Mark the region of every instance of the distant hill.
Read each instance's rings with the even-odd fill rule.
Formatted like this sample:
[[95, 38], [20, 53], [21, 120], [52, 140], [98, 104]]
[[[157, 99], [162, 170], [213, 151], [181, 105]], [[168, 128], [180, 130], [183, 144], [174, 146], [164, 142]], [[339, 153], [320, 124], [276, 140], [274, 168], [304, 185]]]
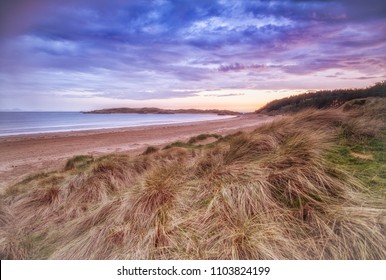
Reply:
[[377, 83], [370, 87], [362, 89], [348, 89], [326, 90], [302, 94], [272, 101], [268, 103], [263, 107], [256, 111], [256, 113], [277, 114], [293, 112], [297, 112], [307, 108], [324, 109], [338, 107], [347, 101], [358, 98], [377, 97], [386, 97], [386, 81]]
[[167, 109], [163, 109], [151, 107], [145, 107], [143, 108], [115, 108], [96, 110], [86, 112], [82, 112], [88, 114], [106, 114], [123, 113], [128, 114], [132, 113], [141, 114], [207, 114], [228, 115], [239, 115], [242, 113], [226, 110], [222, 110], [212, 109], [208, 110], [192, 109], [179, 109], [175, 110]]

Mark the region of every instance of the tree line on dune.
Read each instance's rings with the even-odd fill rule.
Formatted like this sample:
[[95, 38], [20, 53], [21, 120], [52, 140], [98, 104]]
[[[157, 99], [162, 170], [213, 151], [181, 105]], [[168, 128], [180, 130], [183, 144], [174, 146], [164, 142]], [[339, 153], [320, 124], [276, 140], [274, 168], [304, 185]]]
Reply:
[[350, 100], [354, 99], [372, 97], [386, 97], [386, 81], [382, 81], [370, 87], [359, 89], [347, 89], [325, 90], [314, 92], [306, 93], [294, 96], [287, 97], [282, 99], [274, 100], [268, 103], [263, 107], [257, 110], [256, 113], [276, 113], [297, 112], [307, 108], [323, 109], [339, 107], [344, 103]]

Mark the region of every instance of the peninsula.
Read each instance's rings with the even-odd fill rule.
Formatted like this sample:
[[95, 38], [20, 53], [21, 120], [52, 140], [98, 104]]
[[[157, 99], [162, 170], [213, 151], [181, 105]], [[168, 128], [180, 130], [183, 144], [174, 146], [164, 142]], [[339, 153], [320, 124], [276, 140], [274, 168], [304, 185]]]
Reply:
[[164, 109], [152, 107], [136, 108], [129, 108], [123, 107], [121, 108], [114, 108], [95, 110], [84, 112], [81, 113], [92, 114], [113, 114], [117, 113], [134, 114], [206, 114], [229, 115], [240, 115], [242, 113], [228, 110], [209, 109], [205, 110], [197, 109], [174, 109], [176, 110], [168, 109]]

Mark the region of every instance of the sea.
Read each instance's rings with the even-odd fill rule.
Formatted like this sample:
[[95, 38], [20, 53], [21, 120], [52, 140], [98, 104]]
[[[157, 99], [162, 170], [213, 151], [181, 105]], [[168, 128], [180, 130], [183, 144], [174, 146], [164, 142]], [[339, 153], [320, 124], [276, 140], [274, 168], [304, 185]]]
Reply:
[[235, 116], [221, 116], [214, 114], [86, 114], [79, 112], [0, 112], [0, 136], [43, 133], [54, 132], [63, 132], [87, 130], [97, 129], [130, 127], [180, 123], [202, 121], [216, 120], [230, 118]]

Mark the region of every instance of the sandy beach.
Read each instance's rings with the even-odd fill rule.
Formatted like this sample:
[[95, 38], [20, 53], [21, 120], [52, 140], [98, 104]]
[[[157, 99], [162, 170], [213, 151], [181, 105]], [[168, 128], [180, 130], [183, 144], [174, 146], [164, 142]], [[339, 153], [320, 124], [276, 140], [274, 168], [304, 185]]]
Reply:
[[224, 135], [242, 130], [247, 131], [252, 130], [263, 123], [272, 121], [273, 117], [251, 114], [221, 120], [164, 125], [158, 125], [112, 129], [104, 129], [70, 132], [46, 133], [0, 137], [0, 152], [1, 156], [0, 165], [0, 192], [6, 186], [15, 183], [25, 177], [38, 172], [57, 170], [63, 167], [67, 159], [75, 155], [90, 155], [97, 156], [110, 153], [141, 153], [148, 145], [161, 146], [174, 141], [183, 141], [203, 133], [214, 133]]

